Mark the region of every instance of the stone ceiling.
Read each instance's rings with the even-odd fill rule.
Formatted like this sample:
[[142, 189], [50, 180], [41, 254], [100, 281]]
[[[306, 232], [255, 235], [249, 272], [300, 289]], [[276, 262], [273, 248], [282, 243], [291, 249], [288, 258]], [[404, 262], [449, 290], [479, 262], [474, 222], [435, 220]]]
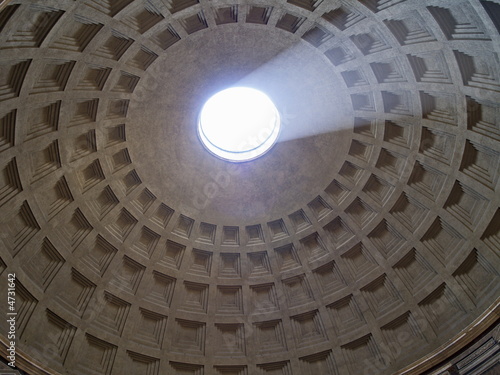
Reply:
[[[249, 375], [358, 374], [419, 374], [465, 344], [445, 345], [462, 333], [498, 319], [500, 251], [500, 3], [496, 0], [78, 0], [12, 1], [3, 2], [0, 18], [0, 258], [0, 296], [7, 296], [7, 274], [16, 273], [17, 365], [31, 374], [106, 375], [137, 374]], [[217, 90], [237, 85], [261, 88], [275, 101], [284, 126], [277, 143], [267, 155], [248, 163], [234, 164], [220, 160], [205, 151], [196, 134], [197, 117], [205, 100]], [[2, 317], [0, 336], [4, 355], [8, 325]]]

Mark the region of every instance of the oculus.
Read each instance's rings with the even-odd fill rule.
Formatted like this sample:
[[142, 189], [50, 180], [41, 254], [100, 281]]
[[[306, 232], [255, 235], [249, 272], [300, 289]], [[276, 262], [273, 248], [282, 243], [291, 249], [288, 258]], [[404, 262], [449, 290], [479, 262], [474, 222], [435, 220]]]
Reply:
[[246, 87], [232, 87], [221, 91], [209, 98], [202, 108], [198, 121], [198, 134], [202, 143], [209, 152], [224, 160], [235, 162], [242, 162], [256, 159], [270, 150], [277, 140], [280, 130], [280, 115], [275, 105], [267, 95], [257, 89]]

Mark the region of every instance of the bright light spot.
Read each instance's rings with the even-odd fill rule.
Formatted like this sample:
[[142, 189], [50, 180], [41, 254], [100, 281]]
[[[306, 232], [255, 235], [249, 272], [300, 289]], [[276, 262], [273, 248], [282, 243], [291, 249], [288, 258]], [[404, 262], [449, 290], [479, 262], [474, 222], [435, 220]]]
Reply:
[[234, 87], [219, 92], [211, 97], [202, 108], [198, 124], [198, 134], [203, 144], [210, 152], [223, 159], [238, 162], [252, 160], [267, 152], [275, 143], [279, 134], [280, 126], [280, 120], [279, 113], [272, 101], [263, 93], [255, 89], [244, 87]]

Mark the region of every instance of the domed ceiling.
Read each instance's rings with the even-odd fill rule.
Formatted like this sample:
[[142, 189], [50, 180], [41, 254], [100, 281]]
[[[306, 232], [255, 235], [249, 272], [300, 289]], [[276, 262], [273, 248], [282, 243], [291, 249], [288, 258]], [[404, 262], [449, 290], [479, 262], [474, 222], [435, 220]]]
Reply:
[[[265, 0], [48, 0], [36, 2], [4, 0], [0, 16], [0, 297], [7, 317], [8, 274], [15, 273], [16, 365], [32, 374], [107, 375], [135, 374], [258, 375], [347, 374], [418, 374], [445, 359], [464, 344], [465, 333], [489, 327], [498, 317], [500, 246], [500, 63], [500, 3], [496, 0]], [[261, 89], [275, 102], [283, 124], [277, 144], [265, 155], [247, 163], [229, 163], [209, 154], [197, 137], [197, 119], [204, 102], [217, 91], [236, 85]], [[0, 321], [2, 354], [7, 356], [9, 324], [3, 317]]]

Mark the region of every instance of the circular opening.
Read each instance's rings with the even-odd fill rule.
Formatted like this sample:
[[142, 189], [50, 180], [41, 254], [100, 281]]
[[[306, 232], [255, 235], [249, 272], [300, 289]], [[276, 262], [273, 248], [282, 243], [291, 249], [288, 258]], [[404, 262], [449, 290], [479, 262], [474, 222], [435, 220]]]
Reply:
[[262, 155], [270, 149], [276, 141], [280, 131], [280, 120], [279, 113], [274, 104], [263, 92], [252, 88], [242, 87], [234, 87], [226, 89], [215, 94], [206, 102], [201, 111], [198, 123], [198, 134], [204, 146], [213, 154], [225, 160], [240, 162], [254, 159]]

